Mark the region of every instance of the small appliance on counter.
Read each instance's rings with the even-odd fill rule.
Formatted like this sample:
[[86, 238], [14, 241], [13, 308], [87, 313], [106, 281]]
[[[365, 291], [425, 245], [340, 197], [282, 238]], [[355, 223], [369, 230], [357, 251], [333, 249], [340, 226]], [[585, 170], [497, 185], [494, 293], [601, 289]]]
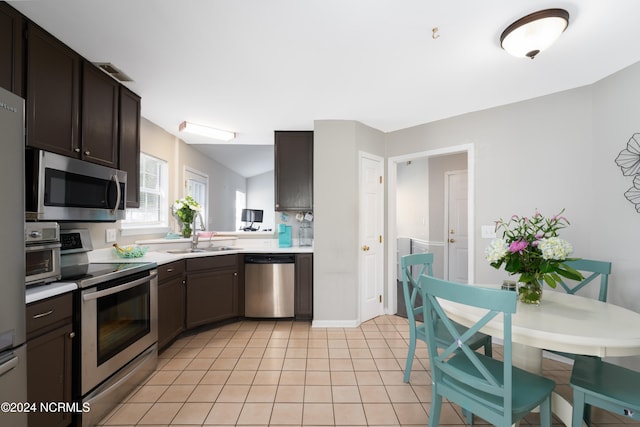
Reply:
[[61, 276], [60, 257], [60, 246], [61, 248], [59, 225], [54, 222], [27, 222], [25, 225], [25, 285], [29, 286], [44, 284], [58, 280]]
[[292, 237], [291, 226], [284, 224], [278, 224], [278, 246], [281, 248], [292, 247]]

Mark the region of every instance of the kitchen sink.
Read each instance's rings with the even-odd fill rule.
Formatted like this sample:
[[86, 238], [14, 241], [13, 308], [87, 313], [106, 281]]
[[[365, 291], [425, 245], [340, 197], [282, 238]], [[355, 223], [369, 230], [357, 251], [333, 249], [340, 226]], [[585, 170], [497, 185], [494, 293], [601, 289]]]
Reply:
[[196, 253], [205, 252], [205, 249], [199, 249], [201, 248], [194, 249], [188, 248], [190, 249], [174, 249], [166, 250], [167, 253], [177, 254]]
[[242, 248], [234, 247], [219, 246], [215, 247], [201, 248], [192, 249], [194, 248], [182, 249], [174, 249], [166, 250], [167, 253], [176, 254], [200, 253], [207, 252], [231, 251], [232, 250], [239, 250]]
[[239, 250], [242, 248], [235, 247], [231, 247], [220, 246], [216, 247], [211, 247], [204, 249], [206, 251], [211, 252], [224, 251]]

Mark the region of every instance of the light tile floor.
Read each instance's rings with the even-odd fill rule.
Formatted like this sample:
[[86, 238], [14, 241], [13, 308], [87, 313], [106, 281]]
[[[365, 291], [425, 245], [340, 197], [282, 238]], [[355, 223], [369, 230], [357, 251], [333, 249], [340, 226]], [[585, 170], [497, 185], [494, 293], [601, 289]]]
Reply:
[[[407, 349], [408, 329], [407, 320], [397, 316], [381, 316], [355, 328], [337, 329], [312, 328], [309, 322], [279, 321], [244, 321], [208, 330], [179, 339], [161, 354], [158, 369], [98, 425], [103, 426], [394, 426], [427, 425], [431, 391], [426, 345], [419, 341], [409, 384], [403, 383], [403, 372]], [[572, 397], [568, 383], [571, 365], [545, 358], [542, 373], [557, 382], [556, 390], [566, 397]], [[610, 427], [640, 425], [594, 408], [594, 425]], [[458, 406], [444, 404], [441, 425], [465, 425]], [[538, 419], [534, 413], [526, 418], [522, 425], [537, 425]], [[495, 345], [494, 357], [501, 354], [502, 347]]]

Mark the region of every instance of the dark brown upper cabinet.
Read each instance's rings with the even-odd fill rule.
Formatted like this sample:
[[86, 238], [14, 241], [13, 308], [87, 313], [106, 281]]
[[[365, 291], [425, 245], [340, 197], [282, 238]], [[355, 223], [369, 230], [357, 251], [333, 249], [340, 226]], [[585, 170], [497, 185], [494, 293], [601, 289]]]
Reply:
[[72, 50], [36, 25], [28, 22], [27, 27], [26, 101], [27, 145], [64, 155], [79, 158], [80, 153], [79, 114], [80, 90], [80, 56]]
[[4, 2], [0, 2], [0, 86], [20, 96], [23, 96], [22, 77], [23, 47], [23, 29], [24, 21], [22, 15]]
[[313, 131], [275, 131], [274, 153], [275, 165], [275, 211], [313, 211]]
[[127, 183], [126, 208], [137, 208], [140, 204], [139, 194], [140, 158], [140, 128], [141, 106], [141, 98], [133, 92], [122, 86], [121, 85], [120, 90], [119, 129], [119, 169], [123, 170], [127, 172]]
[[114, 168], [118, 168], [118, 135], [119, 83], [91, 63], [83, 60], [82, 109], [82, 119], [81, 158], [91, 162]]

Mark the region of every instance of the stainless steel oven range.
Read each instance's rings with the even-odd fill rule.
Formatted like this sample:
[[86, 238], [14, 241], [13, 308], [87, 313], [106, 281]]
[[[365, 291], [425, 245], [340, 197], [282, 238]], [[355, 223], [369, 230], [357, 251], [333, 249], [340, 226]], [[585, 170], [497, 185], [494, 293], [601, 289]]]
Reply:
[[91, 247], [87, 229], [61, 230], [62, 254], [62, 280], [76, 282], [79, 289], [76, 304], [78, 328], [80, 334], [75, 354], [79, 361], [79, 381], [76, 388], [76, 399], [83, 404], [89, 403], [91, 410], [82, 414], [80, 425], [85, 426], [93, 425], [99, 421], [157, 367], [157, 272], [155, 263], [88, 263], [86, 247]]

